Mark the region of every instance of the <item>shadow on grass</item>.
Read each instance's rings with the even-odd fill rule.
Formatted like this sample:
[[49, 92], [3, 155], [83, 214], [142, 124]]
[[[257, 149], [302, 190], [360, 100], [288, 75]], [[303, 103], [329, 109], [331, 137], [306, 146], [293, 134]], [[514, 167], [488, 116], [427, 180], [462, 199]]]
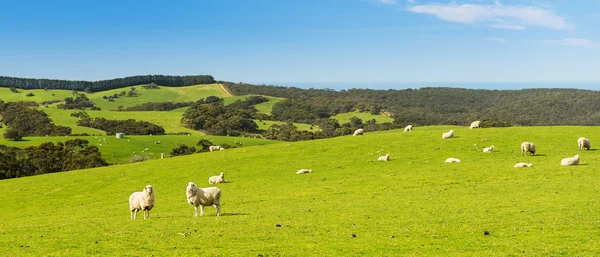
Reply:
[[245, 213], [221, 213], [220, 216], [244, 216], [249, 215], [251, 214]]

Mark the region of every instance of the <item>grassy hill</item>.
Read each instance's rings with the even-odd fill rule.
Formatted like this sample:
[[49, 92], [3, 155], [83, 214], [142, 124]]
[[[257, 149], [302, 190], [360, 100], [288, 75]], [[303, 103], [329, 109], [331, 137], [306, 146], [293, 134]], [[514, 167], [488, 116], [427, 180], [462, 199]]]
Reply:
[[[465, 127], [440, 126], [436, 127], [417, 127], [414, 132], [389, 131], [370, 133], [357, 137], [348, 136], [331, 139], [250, 147], [139, 163], [0, 181], [0, 242], [0, 252], [8, 256], [37, 255], [163, 255], [282, 256], [441, 256], [454, 255], [481, 256], [552, 255], [591, 256], [600, 251], [597, 241], [600, 181], [598, 177], [600, 160], [595, 143], [600, 141], [597, 127], [522, 127], [470, 130]], [[223, 191], [222, 216], [214, 218], [215, 208], [207, 207], [205, 217], [193, 217], [193, 208], [185, 201], [184, 186], [190, 180], [201, 186], [208, 186], [208, 177], [224, 171], [227, 183], [218, 185]], [[149, 220], [129, 220], [127, 200], [132, 192], [141, 190], [148, 183], [156, 188], [156, 205]], [[536, 143], [539, 156], [522, 156], [518, 146], [525, 140]], [[593, 151], [579, 152], [575, 141], [582, 135], [591, 139]], [[559, 166], [561, 158], [581, 154], [581, 165], [574, 167]], [[442, 141], [441, 133], [454, 128], [457, 138]], [[520, 161], [533, 162], [533, 168], [516, 169], [511, 166]], [[443, 161], [449, 157], [461, 158], [462, 163], [448, 165]], [[391, 153], [391, 162], [377, 162], [377, 156]], [[312, 168], [313, 174], [295, 175], [299, 168]], [[494, 144], [494, 153], [482, 153], [481, 149]]]

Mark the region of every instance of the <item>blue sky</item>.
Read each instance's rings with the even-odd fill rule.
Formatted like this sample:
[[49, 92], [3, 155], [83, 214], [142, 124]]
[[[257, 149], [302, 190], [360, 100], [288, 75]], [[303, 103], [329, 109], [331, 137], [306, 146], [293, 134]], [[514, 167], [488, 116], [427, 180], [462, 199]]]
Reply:
[[600, 82], [600, 1], [592, 0], [571, 1], [563, 0], [511, 0], [499, 1], [477, 0], [435, 1], [415, 0], [318, 0], [136, 1], [22, 1], [3, 1], [0, 18], [0, 75], [24, 77], [96, 80], [143, 74], [166, 74], [170, 75], [209, 74], [220, 80], [260, 83], [313, 83], [469, 82]]

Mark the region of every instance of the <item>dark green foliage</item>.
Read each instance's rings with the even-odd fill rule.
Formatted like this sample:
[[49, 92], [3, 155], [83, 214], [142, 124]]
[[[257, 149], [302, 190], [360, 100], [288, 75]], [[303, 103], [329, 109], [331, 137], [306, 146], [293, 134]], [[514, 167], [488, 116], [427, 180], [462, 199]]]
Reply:
[[0, 114], [2, 117], [5, 124], [9, 127], [3, 137], [15, 140], [19, 140], [25, 136], [37, 136], [56, 135], [63, 136], [71, 134], [71, 128], [62, 126], [56, 126], [48, 116], [42, 111], [31, 108], [37, 106], [37, 104], [33, 102], [11, 102], [5, 103], [0, 100]]
[[26, 94], [27, 97], [31, 97], [35, 95], [34, 94], [30, 92]]
[[149, 102], [147, 103], [146, 103], [118, 110], [119, 111], [168, 111], [184, 107], [192, 106], [191, 105], [195, 102]]
[[196, 145], [201, 147], [201, 148], [197, 150], [200, 152], [205, 152], [209, 151], [209, 147], [213, 145], [213, 144], [210, 140], [206, 139], [200, 139]]
[[231, 135], [235, 136], [245, 133], [257, 132], [258, 125], [252, 120], [252, 114], [257, 111], [254, 109], [241, 109], [234, 106], [224, 106], [222, 99], [215, 97], [209, 97], [195, 103], [188, 108], [183, 115], [182, 122], [187, 128], [198, 130], [203, 130], [212, 135]]
[[172, 149], [171, 154], [172, 156], [176, 156], [187, 155], [195, 153], [196, 151], [195, 147], [189, 147], [184, 144], [180, 144], [179, 146]]
[[109, 135], [113, 135], [117, 133], [124, 133], [128, 135], [165, 135], [165, 130], [161, 127], [152, 123], [144, 121], [137, 121], [133, 119], [123, 120], [109, 120], [100, 117], [92, 119], [89, 117], [84, 117], [77, 121], [77, 125], [99, 129], [105, 131]]
[[147, 89], [160, 89], [157, 84], [155, 84], [154, 82], [146, 85], [142, 85], [142, 88]]
[[[214, 77], [207, 75], [181, 76], [152, 75], [147, 75], [143, 76], [135, 76], [108, 80], [94, 81], [80, 81], [58, 80], [42, 79], [20, 78], [0, 76], [0, 87], [9, 87], [13, 88], [18, 87], [24, 89], [59, 89], [83, 91], [87, 88], [89, 92], [97, 92], [138, 85], [154, 83], [160, 85], [173, 87], [215, 83]], [[17, 91], [15, 88], [13, 92]]]
[[60, 142], [54, 144], [50, 142], [44, 143], [39, 146], [32, 146], [22, 149], [0, 145], [0, 179], [27, 176], [81, 169], [99, 167], [109, 165], [102, 158], [101, 154], [96, 146], [88, 146], [88, 141], [83, 139], [68, 140], [64, 143]]
[[70, 97], [64, 99], [66, 103], [57, 105], [57, 108], [64, 109], [78, 109], [83, 110], [87, 109], [96, 110], [100, 110], [100, 108], [94, 106], [94, 103], [87, 98], [84, 94], [77, 94], [76, 98], [74, 99]]
[[315, 139], [315, 134], [311, 132], [305, 131], [300, 131], [291, 123], [281, 124], [282, 125], [274, 124], [263, 134], [265, 138], [275, 140], [289, 141], [293, 141], [310, 140]]
[[20, 93], [20, 91], [18, 91], [15, 87], [11, 87], [10, 90], [11, 92], [16, 93]]
[[88, 113], [84, 111], [79, 111], [81, 112], [75, 112], [70, 114], [71, 117], [81, 118], [90, 117]]

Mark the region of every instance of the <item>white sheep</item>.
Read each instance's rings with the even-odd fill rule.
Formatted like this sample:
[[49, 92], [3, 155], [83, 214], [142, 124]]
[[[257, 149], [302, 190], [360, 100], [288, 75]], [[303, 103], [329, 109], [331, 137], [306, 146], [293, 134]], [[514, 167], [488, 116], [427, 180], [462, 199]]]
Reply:
[[301, 169], [297, 171], [296, 174], [301, 174], [312, 173], [312, 169]]
[[456, 158], [449, 158], [444, 162], [449, 163], [461, 163], [461, 160], [460, 160]]
[[364, 134], [364, 129], [357, 129], [353, 134], [353, 136], [362, 135]]
[[471, 129], [475, 128], [479, 128], [480, 126], [480, 121], [476, 121], [472, 122], [469, 128]]
[[492, 146], [483, 149], [483, 152], [493, 152], [494, 148], [494, 145], [490, 145]]
[[220, 175], [216, 176], [211, 176], [208, 181], [210, 185], [211, 184], [215, 184], [224, 183], [224, 173], [221, 172]]
[[198, 217], [198, 206], [201, 210], [200, 216], [203, 216], [204, 212], [204, 206], [209, 206], [211, 205], [215, 207], [217, 212], [216, 216], [220, 216], [220, 209], [221, 191], [218, 187], [198, 188], [194, 182], [189, 182], [186, 187], [186, 196], [188, 203], [195, 207], [195, 214], [194, 216]]
[[444, 139], [453, 138], [454, 136], [454, 132], [453, 130], [449, 130], [451, 131], [442, 134], [442, 139]]
[[412, 125], [408, 125], [404, 128], [404, 132], [414, 131], [413, 130], [413, 126]]
[[144, 214], [144, 219], [150, 218], [150, 210], [154, 207], [155, 199], [154, 190], [151, 185], [147, 185], [142, 192], [135, 192], [130, 195], [129, 199], [129, 203], [131, 215], [132, 220], [136, 219], [137, 212], [141, 210]]
[[384, 156], [379, 157], [378, 160], [379, 161], [388, 161], [390, 159], [390, 155], [389, 153]]
[[534, 144], [530, 142], [523, 142], [521, 145], [522, 156], [523, 155], [527, 154], [525, 153], [530, 153], [530, 155], [535, 155], [536, 151], [536, 148]]
[[212, 152], [218, 150], [223, 150], [225, 149], [220, 146], [209, 146], [209, 151]]
[[531, 167], [532, 165], [532, 163], [518, 162], [520, 163], [515, 164], [514, 167], [515, 168]]
[[568, 166], [579, 165], [579, 155], [575, 155], [574, 157], [566, 158], [562, 159], [561, 161], [561, 165], [564, 166]]
[[587, 150], [588, 150], [592, 147], [591, 146], [589, 139], [588, 139], [584, 137], [580, 137], [578, 140], [578, 145], [580, 150], [583, 150], [585, 148]]

